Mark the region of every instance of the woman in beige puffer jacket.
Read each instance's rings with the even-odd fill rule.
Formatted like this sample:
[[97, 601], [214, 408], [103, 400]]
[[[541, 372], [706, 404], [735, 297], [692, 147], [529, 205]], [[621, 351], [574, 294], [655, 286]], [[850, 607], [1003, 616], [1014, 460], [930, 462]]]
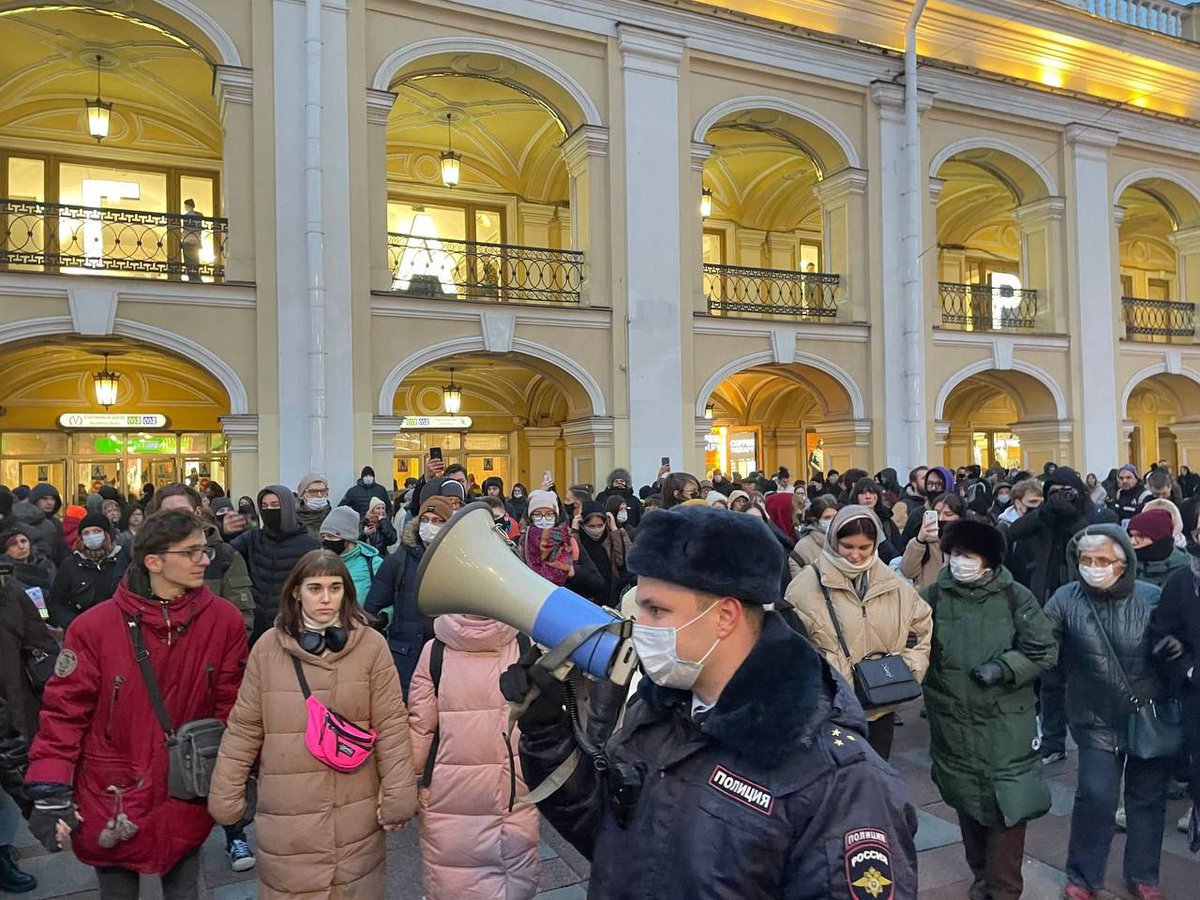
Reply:
[[837, 499], [831, 495], [821, 495], [813, 499], [805, 511], [800, 536], [788, 558], [789, 574], [794, 580], [804, 568], [812, 565], [820, 555], [825, 545], [826, 530], [839, 508]]
[[943, 494], [934, 501], [933, 509], [937, 514], [937, 522], [927, 526], [924, 522], [917, 534], [906, 546], [901, 559], [900, 574], [911, 580], [918, 591], [922, 591], [937, 580], [939, 574], [946, 562], [940, 543], [940, 536], [947, 524], [962, 518], [967, 509], [961, 497], [955, 494]]
[[[436, 693], [431, 676], [431, 656], [435, 642], [426, 643], [410, 686], [410, 720], [416, 771], [425, 772], [435, 730], [439, 737], [429, 785], [420, 789], [420, 840], [426, 900], [529, 900], [537, 893], [539, 821], [535, 805], [517, 802], [509, 810], [510, 798], [527, 793], [518, 756], [509, 754], [504, 742], [510, 708], [499, 690], [499, 676], [521, 656], [515, 628], [491, 619], [453, 614], [439, 616], [434, 623], [436, 638], [444, 644], [441, 673]], [[519, 728], [510, 737], [514, 751], [519, 741]]]
[[[929, 663], [933, 625], [931, 609], [912, 586], [898, 577], [876, 552], [882, 529], [875, 513], [859, 505], [843, 507], [828, 529], [826, 544], [819, 559], [793, 580], [785, 595], [785, 602], [794, 609], [809, 639], [849, 684], [853, 685], [853, 666], [867, 656], [877, 652], [900, 655], [917, 681], [921, 682]], [[869, 741], [885, 760], [890, 752], [895, 706], [888, 706], [867, 710]], [[844, 556], [839, 549], [839, 537], [865, 546], [873, 539], [874, 547]], [[826, 590], [850, 655], [843, 650], [826, 602]], [[915, 643], [908, 647], [910, 634]]]
[[[252, 648], [244, 678], [222, 742], [208, 798], [209, 812], [222, 825], [240, 821], [246, 809], [246, 784], [255, 761], [259, 760], [257, 824], [259, 898], [307, 898], [311, 900], [376, 900], [385, 896], [386, 858], [385, 831], [399, 828], [416, 813], [416, 788], [407, 715], [394, 662], [385, 639], [369, 626], [355, 598], [352, 580], [338, 556], [324, 549], [307, 553], [295, 567], [281, 595], [279, 618]], [[313, 696], [348, 720], [378, 732], [370, 758], [352, 774], [334, 771], [309, 753], [305, 741], [307, 710], [292, 658], [299, 658]], [[346, 630], [344, 648], [308, 653], [297, 642], [305, 631], [329, 636], [334, 625]], [[324, 595], [309, 603], [323, 585]]]

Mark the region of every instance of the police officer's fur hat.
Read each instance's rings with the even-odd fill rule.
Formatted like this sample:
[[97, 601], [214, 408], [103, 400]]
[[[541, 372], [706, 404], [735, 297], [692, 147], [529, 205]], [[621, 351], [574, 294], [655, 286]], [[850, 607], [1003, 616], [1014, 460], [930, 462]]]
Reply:
[[644, 517], [639, 527], [637, 538], [627, 558], [628, 570], [635, 574], [666, 581], [686, 587], [759, 605], [779, 601], [784, 555], [781, 546], [762, 520], [756, 517], [700, 505], [680, 506]]
[[941, 540], [941, 547], [946, 556], [956, 549], [976, 554], [982, 557], [987, 568], [994, 570], [999, 568], [1003, 563], [1005, 555], [1005, 538], [999, 529], [986, 522], [968, 519], [959, 519], [948, 524]]

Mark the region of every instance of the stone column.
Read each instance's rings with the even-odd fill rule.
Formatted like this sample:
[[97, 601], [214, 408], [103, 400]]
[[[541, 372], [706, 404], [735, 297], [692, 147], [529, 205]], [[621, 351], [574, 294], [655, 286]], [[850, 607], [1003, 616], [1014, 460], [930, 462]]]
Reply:
[[807, 473], [807, 458], [806, 439], [807, 429], [799, 427], [779, 427], [774, 430], [776, 467], [783, 466], [789, 470], [793, 483], [804, 480]]
[[372, 237], [370, 252], [371, 273], [370, 286], [372, 291], [386, 291], [391, 289], [394, 275], [390, 258], [387, 238], [388, 224], [387, 214], [388, 194], [387, 155], [387, 123], [397, 95], [389, 91], [367, 89], [366, 94], [368, 155], [367, 160], [368, 183], [371, 187], [368, 198], [368, 210], [369, 233]]
[[862, 239], [867, 230], [865, 199], [868, 173], [860, 169], [846, 168], [823, 179], [815, 185], [814, 192], [821, 206], [822, 218], [822, 271], [840, 276], [840, 285], [834, 296], [838, 303], [838, 321], [865, 322], [870, 320], [868, 298], [866, 287], [869, 275], [869, 254]]
[[764, 230], [741, 227], [737, 227], [734, 251], [735, 257], [735, 265], [754, 268], [764, 268], [764, 256], [767, 234]]
[[972, 432], [969, 426], [965, 427], [952, 422], [944, 441], [944, 449], [949, 452], [947, 465], [952, 468], [973, 463], [972, 450]]
[[[376, 473], [376, 481], [390, 490], [395, 464], [396, 437], [403, 431], [403, 417], [391, 416], [373, 415], [372, 420], [372, 465]], [[421, 473], [409, 473], [418, 478]]]
[[556, 211], [555, 206], [519, 201], [517, 207], [519, 234], [518, 243], [530, 247], [547, 248], [551, 247], [550, 230]]
[[872, 424], [871, 420], [844, 419], [819, 422], [815, 427], [818, 434], [824, 441], [824, 467], [827, 472], [830, 468], [843, 472], [852, 467], [871, 468], [871, 448]]
[[597, 417], [593, 416], [566, 422], [562, 427], [562, 435], [566, 443], [568, 478], [571, 484], [585, 483], [592, 484], [599, 492], [603, 487], [605, 478], [614, 467], [613, 456], [613, 419], [609, 417]]
[[611, 307], [612, 303], [610, 292], [611, 247], [607, 238], [610, 212], [608, 159], [609, 129], [598, 126], [586, 125], [580, 127], [564, 141], [562, 148], [570, 179], [571, 219], [570, 233], [572, 248], [585, 252], [584, 275], [581, 291], [581, 303], [585, 305]]
[[1170, 429], [1175, 436], [1178, 455], [1179, 464], [1188, 466], [1190, 470], [1195, 471], [1200, 468], [1200, 420], [1194, 419], [1179, 421], [1171, 424]]
[[560, 495], [569, 486], [568, 473], [560, 470], [556, 463], [556, 447], [560, 434], [560, 427], [533, 427], [524, 428], [524, 435], [529, 454], [529, 490], [539, 489], [542, 482], [542, 473], [547, 469], [553, 472]]
[[1066, 250], [1072, 362], [1079, 391], [1072, 394], [1073, 413], [1080, 423], [1075, 445], [1083, 451], [1076, 461], [1084, 471], [1107, 471], [1120, 449], [1118, 424], [1126, 411], [1119, 409], [1120, 395], [1116, 381], [1119, 314], [1119, 282], [1118, 235], [1109, 194], [1108, 156], [1117, 139], [1117, 133], [1090, 126], [1074, 124], [1067, 126], [1064, 137], [1066, 156]]
[[1014, 210], [1014, 217], [1020, 233], [1020, 268], [1023, 288], [1038, 290], [1036, 321], [1037, 331], [1067, 332], [1066, 275], [1063, 264], [1063, 221], [1066, 202], [1062, 197], [1048, 197], [1019, 207]]
[[[1073, 458], [1071, 454], [1072, 423], [1068, 421], [1052, 420], [1015, 422], [1011, 427], [1013, 432], [1020, 440], [1023, 465], [1031, 471], [1040, 472], [1045, 462], [1054, 462], [1059, 465], [1070, 465]], [[1103, 477], [1103, 473], [1097, 472], [1099, 477]]]
[[1178, 254], [1177, 276], [1178, 280], [1178, 294], [1176, 299], [1185, 302], [1200, 303], [1200, 225], [1176, 231], [1168, 237]]
[[260, 472], [258, 416], [253, 414], [221, 415], [218, 420], [227, 439], [228, 469], [226, 491], [232, 497], [246, 495], [254, 497], [268, 478], [274, 478], [273, 472]]
[[628, 360], [630, 461], [635, 481], [647, 483], [654, 478], [660, 456], [683, 459], [685, 410], [683, 379], [683, 323], [680, 237], [683, 230], [679, 76], [685, 45], [683, 37], [618, 24], [617, 35], [623, 96], [625, 279], [628, 301]]
[[951, 422], [945, 420], [934, 420], [934, 452], [931, 456], [928, 465], [947, 465], [947, 447], [950, 437]]
[[219, 65], [215, 67], [214, 87], [223, 129], [221, 199], [221, 214], [229, 223], [223, 256], [219, 252], [218, 260], [224, 262], [226, 283], [256, 283], [254, 191], [253, 73], [250, 69]]

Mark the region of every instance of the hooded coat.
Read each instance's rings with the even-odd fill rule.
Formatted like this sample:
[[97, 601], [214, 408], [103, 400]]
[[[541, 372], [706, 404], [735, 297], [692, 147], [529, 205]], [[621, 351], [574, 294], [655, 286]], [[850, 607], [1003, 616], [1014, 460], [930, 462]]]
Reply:
[[[1066, 714], [1072, 736], [1078, 745], [1113, 753], [1125, 742], [1128, 714], [1134, 710], [1128, 695], [1131, 691], [1144, 701], [1162, 702], [1166, 695], [1151, 658], [1153, 638], [1149, 628], [1151, 616], [1159, 601], [1160, 589], [1135, 579], [1134, 550], [1125, 530], [1113, 523], [1087, 527], [1086, 533], [1106, 536], [1122, 547], [1129, 562], [1118, 581], [1108, 590], [1097, 590], [1076, 579], [1059, 588], [1044, 607], [1060, 646], [1059, 667], [1066, 680]], [[1121, 676], [1108, 647], [1110, 642], [1129, 682], [1129, 690], [1123, 689]], [[1077, 555], [1072, 551], [1073, 576], [1078, 572]], [[1107, 644], [1099, 629], [1103, 628], [1108, 638]]]
[[[204, 843], [214, 823], [202, 801], [185, 801], [168, 797], [168, 748], [136, 660], [125, 615], [139, 619], [146, 649], [172, 723], [211, 717], [224, 721], [233, 705], [247, 657], [246, 634], [241, 616], [233, 605], [202, 586], [167, 602], [151, 599], [148, 574], [140, 567], [133, 567], [113, 598], [81, 614], [68, 632], [54, 672], [44, 691], [39, 733], [31, 748], [26, 782], [71, 786], [83, 822], [72, 838], [75, 857], [89, 866], [118, 866], [146, 874], [163, 874]], [[99, 845], [100, 831], [116, 811], [111, 785], [123, 788], [124, 811], [139, 828], [133, 838], [106, 849]]]
[[[627, 504], [628, 514], [627, 526], [632, 529], [637, 527], [644, 512], [643, 505], [632, 488], [633, 480], [630, 471], [621, 467], [610, 472], [606, 481], [606, 488], [595, 497], [596, 501], [605, 505], [610, 497], [619, 497]], [[626, 489], [618, 489], [613, 486], [614, 480], [623, 479], [626, 485]]]
[[[607, 780], [587, 764], [578, 764], [563, 786], [538, 806], [550, 823], [592, 863], [589, 896], [595, 900], [820, 900], [853, 897], [852, 881], [867, 874], [857, 839], [866, 832], [877, 838], [875, 858], [896, 898], [916, 897], [915, 811], [903, 781], [869, 746], [861, 709], [842, 679], [837, 679], [806, 639], [792, 631], [778, 614], [766, 613], [758, 639], [701, 724], [691, 713], [692, 692], [662, 688], [643, 677], [621, 727], [604, 747], [611, 764], [622, 764], [644, 775], [635, 810], [624, 827], [617, 820]], [[553, 722], [529, 723], [520, 741], [522, 767], [530, 784], [540, 784], [575, 748], [575, 740], [565, 715]]]
[[232, 546], [245, 560], [251, 581], [255, 607], [253, 640], [273, 626], [278, 610], [280, 595], [288, 576], [296, 564], [307, 552], [320, 548], [321, 544], [297, 519], [297, 502], [291, 490], [281, 485], [269, 485], [257, 494], [257, 505], [261, 510], [262, 498], [267, 493], [276, 494], [280, 503], [280, 524], [278, 530], [270, 529], [265, 526], [244, 532], [234, 539]]
[[[1162, 588], [1175, 571], [1189, 568], [1189, 556], [1188, 552], [1175, 546], [1171, 545], [1168, 553], [1165, 558], [1148, 560], [1139, 556], [1137, 566], [1137, 579], [1156, 586]], [[1172, 541], [1168, 537], [1167, 544]]]
[[[258, 854], [258, 897], [264, 900], [376, 900], [386, 895], [386, 844], [380, 821], [394, 825], [409, 820], [416, 812], [416, 788], [407, 715], [395, 669], [382, 636], [362, 625], [349, 631], [344, 649], [317, 656], [303, 652], [293, 637], [272, 628], [254, 645], [220, 750], [208, 798], [208, 809], [220, 824], [238, 823], [246, 811], [246, 784], [254, 764], [259, 766], [255, 829]], [[377, 737], [368, 762], [352, 773], [337, 772], [310, 754], [304, 739], [309, 716], [292, 659], [300, 658], [313, 696], [355, 724], [376, 730]]]
[[[842, 509], [830, 525], [822, 555], [795, 578], [787, 589], [785, 600], [795, 611], [809, 638], [826, 660], [849, 684], [853, 684], [853, 666], [868, 655], [877, 652], [901, 655], [917, 682], [922, 680], [929, 661], [932, 629], [931, 609], [911, 585], [901, 579], [877, 557], [866, 574], [868, 586], [861, 600], [850, 578], [825, 557], [836, 552], [836, 534], [847, 522], [865, 512], [879, 525], [873, 514], [858, 505]], [[843, 651], [826, 602], [827, 591], [850, 656]], [[867, 712], [868, 719], [875, 720], [893, 711], [896, 707], [878, 707]], [[915, 643], [909, 647], [909, 635], [915, 636]]]
[[[497, 621], [458, 615], [441, 615], [435, 620], [435, 636], [445, 644], [439, 689], [435, 692], [430, 673], [431, 642], [425, 646], [411, 685], [409, 706], [415, 770], [424, 772], [435, 730], [440, 735], [430, 784], [420, 790], [421, 831], [420, 836], [427, 900], [528, 900], [538, 892], [538, 809], [526, 803], [508, 807], [514, 776], [517, 796], [527, 792], [519, 763], [514, 774], [503, 736], [508, 729], [509, 708], [498, 687], [500, 675], [520, 657], [515, 628]], [[512, 733], [515, 744], [519, 728]]]
[[40, 699], [32, 688], [25, 671], [26, 652], [36, 649], [52, 656], [58, 653], [58, 645], [48, 632], [34, 603], [14, 580], [10, 579], [0, 586], [0, 695], [6, 700], [14, 725], [28, 741], [37, 730]]
[[82, 550], [77, 550], [64, 559], [58, 569], [47, 602], [50, 621], [53, 626], [65, 629], [69, 627], [77, 616], [114, 595], [122, 578], [130, 564], [128, 552], [114, 540], [107, 555], [97, 561], [92, 559]]
[[[984, 825], [1009, 827], [1042, 816], [1050, 807], [1051, 797], [1043, 779], [1037, 728], [1033, 683], [1041, 673], [1053, 667], [1059, 654], [1050, 623], [1030, 591], [1015, 583], [1009, 571], [1002, 566], [973, 584], [957, 582], [946, 568], [922, 594], [933, 611], [933, 634], [929, 668], [922, 686], [929, 722], [933, 780], [947, 805]], [[1004, 682], [994, 687], [982, 687], [969, 676], [974, 667], [997, 660], [1005, 671]]]
[[[1075, 471], [1068, 467], [1060, 467], [1047, 476], [1045, 484], [1046, 499], [1041, 506], [1021, 516], [1008, 528], [1009, 550], [1008, 565], [1015, 579], [1027, 587], [1043, 604], [1061, 586], [1075, 577], [1067, 562], [1067, 546], [1072, 536], [1090, 525], [1115, 522], [1115, 517], [1110, 511], [1097, 509], [1091, 501], [1083, 482]], [[1073, 509], [1059, 511], [1050, 501], [1050, 489], [1054, 484], [1075, 488], [1077, 495]], [[1131, 551], [1129, 558], [1134, 559]]]
[[423, 647], [434, 635], [432, 618], [421, 615], [416, 603], [415, 584], [417, 571], [426, 548], [419, 535], [419, 522], [414, 520], [405, 527], [398, 548], [383, 561], [365, 597], [364, 608], [371, 615], [386, 613], [389, 619], [386, 636], [400, 680], [404, 696], [408, 697], [409, 687]]
[[371, 499], [376, 496], [384, 502], [387, 518], [392, 517], [393, 509], [390, 496], [385, 487], [374, 480], [370, 485], [365, 484], [362, 476], [346, 492], [338, 505], [343, 506], [348, 506], [352, 508], [359, 514], [360, 518], [368, 511]]
[[340, 556], [346, 566], [355, 585], [357, 596], [366, 597], [370, 590], [372, 583], [382, 564], [378, 550], [367, 542], [358, 540]]
[[[64, 537], [62, 525], [55, 517], [62, 507], [62, 502], [57, 490], [53, 485], [43, 482], [34, 486], [30, 492], [28, 499], [16, 503], [13, 508], [13, 515], [19, 522], [27, 527], [36, 546], [57, 566], [68, 554], [68, 547]], [[53, 497], [55, 504], [51, 512], [47, 513], [37, 507], [37, 501], [44, 497]]]

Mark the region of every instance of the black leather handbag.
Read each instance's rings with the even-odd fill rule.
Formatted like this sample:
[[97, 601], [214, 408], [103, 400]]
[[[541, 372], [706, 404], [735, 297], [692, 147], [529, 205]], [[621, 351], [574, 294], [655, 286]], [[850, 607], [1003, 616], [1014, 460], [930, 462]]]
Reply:
[[880, 651], [869, 654], [861, 660], [854, 661], [844, 637], [837, 614], [834, 609], [829, 591], [821, 579], [821, 574], [818, 569], [817, 576], [842, 653], [851, 664], [855, 691], [861, 705], [866, 710], [903, 703], [921, 696], [922, 690], [905, 661], [901, 656]]

